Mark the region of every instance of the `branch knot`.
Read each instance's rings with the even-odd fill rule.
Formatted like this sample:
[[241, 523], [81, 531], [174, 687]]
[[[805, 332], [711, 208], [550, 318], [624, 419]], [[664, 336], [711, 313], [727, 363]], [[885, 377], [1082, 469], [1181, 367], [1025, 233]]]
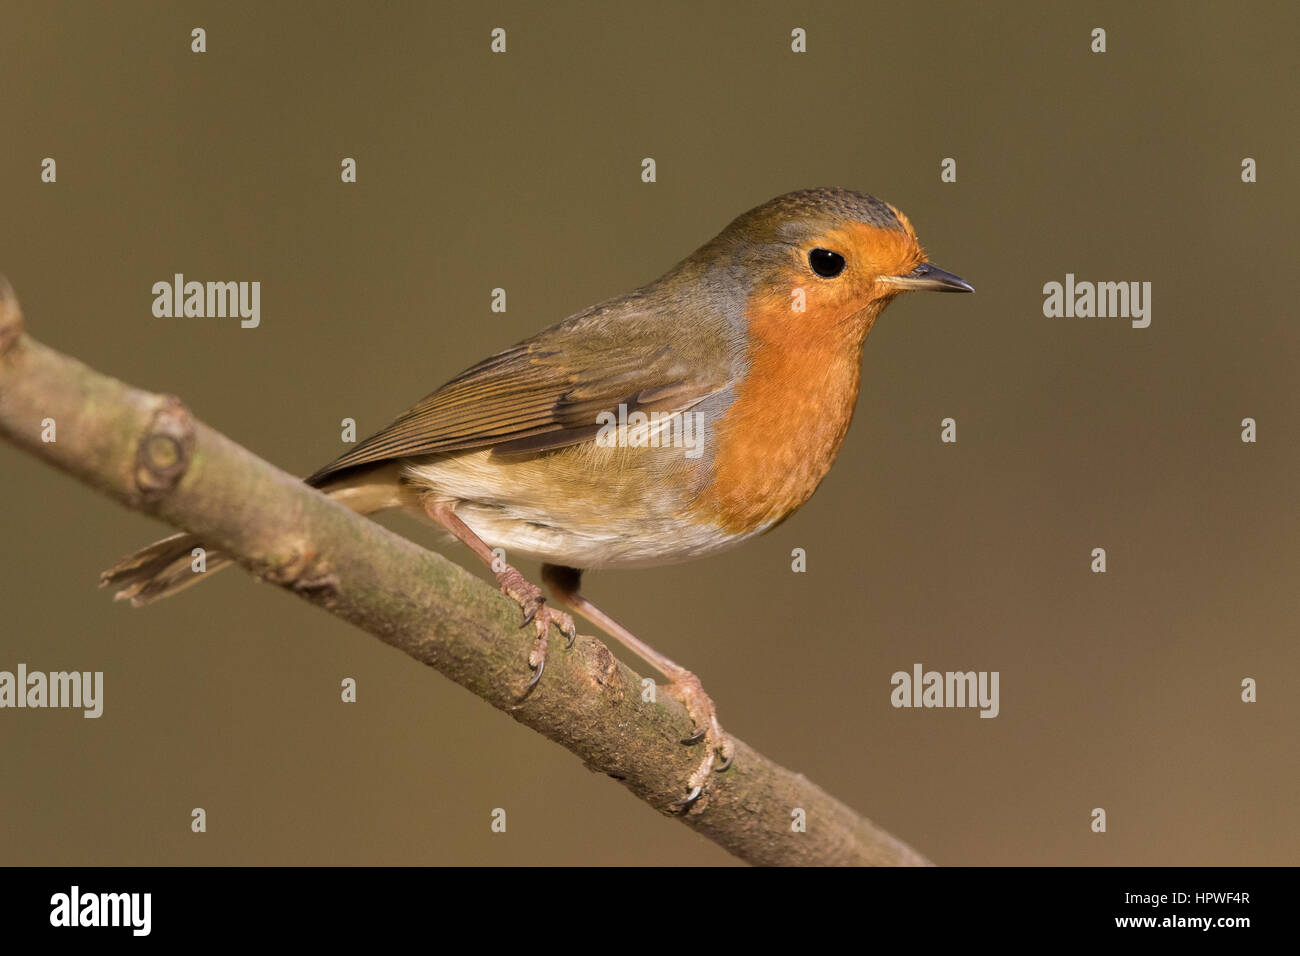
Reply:
[[307, 598], [329, 606], [338, 593], [339, 581], [329, 562], [304, 543], [299, 542], [292, 550], [288, 557], [272, 563], [259, 572], [261, 578], [279, 586], [286, 587]]
[[165, 396], [162, 405], [156, 410], [148, 428], [139, 442], [136, 459], [135, 482], [146, 500], [155, 500], [175, 487], [189, 467], [192, 457], [195, 438], [194, 422], [184, 404], [175, 396]]

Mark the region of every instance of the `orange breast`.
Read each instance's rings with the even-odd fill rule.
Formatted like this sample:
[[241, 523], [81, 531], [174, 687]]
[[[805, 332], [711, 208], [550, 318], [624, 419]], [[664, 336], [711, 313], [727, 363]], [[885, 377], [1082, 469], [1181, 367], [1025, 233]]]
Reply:
[[874, 317], [846, 321], [842, 315], [810, 316], [791, 312], [788, 298], [772, 295], [752, 302], [748, 313], [750, 332], [749, 369], [730, 408], [713, 430], [714, 453], [712, 482], [692, 505], [692, 519], [712, 522], [729, 533], [742, 534], [781, 521], [808, 500], [828, 471], [848, 430], [860, 385], [862, 343]]

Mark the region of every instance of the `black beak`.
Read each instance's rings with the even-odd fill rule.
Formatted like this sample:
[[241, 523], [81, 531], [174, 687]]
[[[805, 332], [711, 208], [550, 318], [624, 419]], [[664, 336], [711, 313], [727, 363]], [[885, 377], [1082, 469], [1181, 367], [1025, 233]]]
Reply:
[[970, 293], [975, 291], [974, 287], [958, 276], [927, 262], [921, 264], [905, 276], [880, 276], [878, 281], [888, 283], [903, 291], [961, 292]]

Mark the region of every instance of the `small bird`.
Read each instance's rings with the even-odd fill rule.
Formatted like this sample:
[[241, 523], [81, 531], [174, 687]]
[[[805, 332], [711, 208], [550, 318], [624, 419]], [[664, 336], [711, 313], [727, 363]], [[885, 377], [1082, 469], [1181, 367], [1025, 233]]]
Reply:
[[[527, 693], [542, 677], [551, 625], [573, 642], [577, 632], [571, 615], [547, 604], [541, 590], [492, 550], [542, 561], [541, 576], [558, 602], [591, 622], [662, 672], [696, 724], [685, 744], [707, 743], [679, 809], [697, 801], [712, 771], [728, 768], [734, 751], [698, 678], [641, 640], [586, 599], [579, 587], [584, 570], [675, 563], [720, 552], [774, 528], [808, 500], [827, 473], [847, 432], [859, 392], [863, 342], [883, 308], [904, 291], [974, 292], [966, 281], [929, 263], [909, 220], [892, 205], [858, 191], [820, 187], [784, 194], [737, 217], [722, 232], [651, 284], [597, 304], [469, 368], [304, 481], [362, 515], [399, 507], [431, 520], [473, 550], [536, 629]], [[157, 542], [104, 571], [101, 584], [122, 586], [116, 597], [144, 605], [199, 581], [190, 558], [200, 539], [184, 532]], [[208, 548], [208, 574], [231, 561]]]

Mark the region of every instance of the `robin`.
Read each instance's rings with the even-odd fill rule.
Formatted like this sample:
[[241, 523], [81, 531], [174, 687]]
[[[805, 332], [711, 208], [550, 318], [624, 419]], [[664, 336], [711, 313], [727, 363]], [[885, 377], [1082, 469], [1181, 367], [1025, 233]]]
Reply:
[[[583, 570], [673, 563], [717, 553], [774, 528], [808, 500], [830, 468], [848, 429], [858, 395], [863, 342], [883, 308], [904, 291], [973, 292], [966, 281], [929, 263], [906, 216], [887, 202], [847, 189], [819, 188], [788, 193], [748, 211], [655, 282], [587, 309], [467, 369], [351, 450], [305, 479], [308, 484], [363, 515], [399, 507], [431, 520], [473, 550], [536, 629], [528, 691], [542, 676], [551, 626], [573, 641], [577, 632], [571, 615], [546, 603], [541, 590], [493, 550], [542, 561], [541, 576], [559, 603], [590, 621], [663, 673], [695, 722], [695, 733], [682, 743], [707, 745], [679, 807], [696, 801], [712, 771], [730, 766], [732, 747], [698, 678], [641, 640], [590, 602], [579, 589]], [[101, 583], [123, 586], [116, 596], [141, 606], [200, 580], [190, 567], [197, 537], [181, 533], [153, 544], [104, 572]], [[208, 550], [208, 573], [231, 561]]]

